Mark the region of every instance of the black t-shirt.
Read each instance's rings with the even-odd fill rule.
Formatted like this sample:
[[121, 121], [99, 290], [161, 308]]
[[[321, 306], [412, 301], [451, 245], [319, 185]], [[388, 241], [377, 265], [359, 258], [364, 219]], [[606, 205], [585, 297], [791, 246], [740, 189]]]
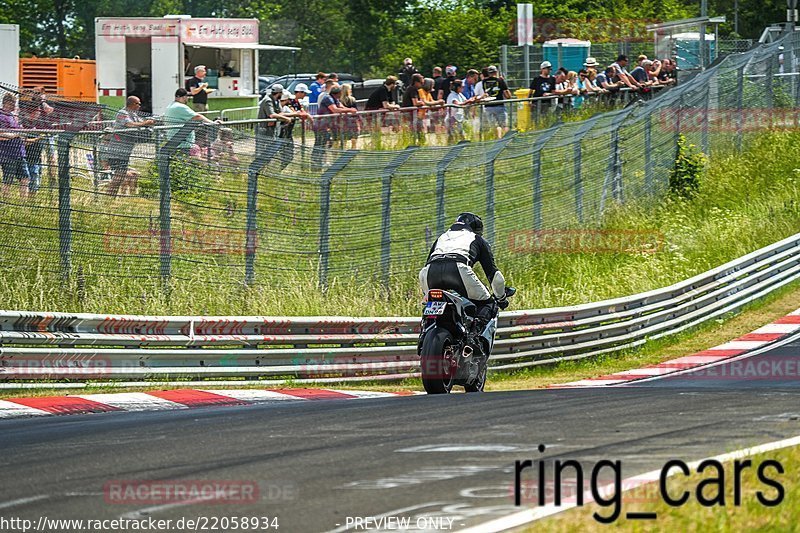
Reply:
[[[486, 95], [494, 98], [496, 102], [504, 101], [504, 92], [508, 90], [508, 87], [505, 81], [493, 76], [483, 80], [482, 85], [484, 92]], [[502, 105], [500, 104], [486, 104], [489, 105]]]
[[414, 98], [418, 98], [419, 94], [419, 89], [412, 84], [404, 92], [402, 102], [402, 107], [405, 108], [414, 106], [413, 101]]
[[379, 88], [372, 92], [372, 93], [369, 97], [365, 107], [366, 110], [379, 110], [383, 109], [383, 102], [394, 103], [394, 97], [392, 93], [384, 83]]
[[442, 99], [446, 101], [448, 96], [451, 91], [452, 82], [456, 80], [456, 76], [447, 76], [449, 77], [439, 79], [438, 87], [435, 87], [434, 99], [438, 99], [438, 91], [442, 89], [443, 93]]
[[552, 76], [548, 77], [538, 76], [531, 82], [530, 88], [533, 92], [533, 97], [541, 97], [546, 93], [550, 93], [555, 89], [556, 83], [555, 77]]
[[[187, 80], [184, 88], [191, 93], [191, 90], [200, 86], [201, 83], [205, 83], [205, 81], [194, 76]], [[202, 104], [207, 104], [208, 94], [203, 90], [192, 96], [193, 103]]]

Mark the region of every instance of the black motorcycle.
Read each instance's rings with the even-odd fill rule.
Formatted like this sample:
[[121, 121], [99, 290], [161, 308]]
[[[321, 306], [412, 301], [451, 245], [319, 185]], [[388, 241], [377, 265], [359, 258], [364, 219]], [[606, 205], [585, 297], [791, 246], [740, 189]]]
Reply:
[[[499, 308], [495, 300], [493, 308], [493, 315], [487, 324], [477, 317], [477, 307], [473, 302], [453, 291], [437, 289], [431, 289], [427, 293], [424, 303], [421, 332], [417, 351], [421, 359], [421, 369], [423, 385], [428, 394], [450, 393], [454, 385], [463, 386], [466, 392], [483, 392], [487, 376], [487, 362], [493, 346]], [[506, 298], [514, 295], [516, 290], [508, 286], [505, 293]]]

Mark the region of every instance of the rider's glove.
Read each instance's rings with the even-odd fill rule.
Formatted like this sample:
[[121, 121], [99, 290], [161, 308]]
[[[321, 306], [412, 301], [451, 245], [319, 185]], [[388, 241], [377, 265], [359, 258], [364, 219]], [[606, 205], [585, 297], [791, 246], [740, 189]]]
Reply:
[[500, 309], [504, 310], [508, 307], [510, 303], [508, 299], [509, 298], [503, 297], [505, 298], [499, 299], [497, 300], [497, 304]]

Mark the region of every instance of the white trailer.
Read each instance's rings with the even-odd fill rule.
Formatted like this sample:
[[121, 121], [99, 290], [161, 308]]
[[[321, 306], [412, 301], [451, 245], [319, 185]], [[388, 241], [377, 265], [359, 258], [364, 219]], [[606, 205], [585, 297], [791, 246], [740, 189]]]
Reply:
[[121, 107], [126, 96], [135, 95], [142, 99], [142, 110], [160, 114], [173, 99], [176, 89], [185, 85], [185, 81], [194, 74], [194, 66], [206, 65], [208, 86], [216, 89], [208, 98], [208, 110], [255, 106], [258, 100], [258, 54], [260, 50], [296, 51], [300, 48], [258, 44], [259, 24], [258, 19], [216, 19], [196, 18], [180, 15], [172, 15], [162, 18], [95, 18], [98, 101], [114, 107]]
[[14, 24], [0, 24], [0, 65], [4, 65], [0, 72], [0, 84], [8, 85], [16, 87], [19, 86], [19, 57], [20, 53], [19, 34], [19, 26]]

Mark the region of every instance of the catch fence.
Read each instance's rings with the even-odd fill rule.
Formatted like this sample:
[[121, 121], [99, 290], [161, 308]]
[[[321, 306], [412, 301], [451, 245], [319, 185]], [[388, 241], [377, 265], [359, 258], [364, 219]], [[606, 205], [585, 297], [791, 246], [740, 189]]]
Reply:
[[[740, 149], [749, 135], [777, 126], [795, 126], [798, 98], [798, 39], [794, 35], [725, 60], [660, 96], [577, 121], [558, 115], [542, 127], [532, 128], [540, 103], [517, 101], [475, 111], [484, 140], [433, 146], [429, 139], [448, 134], [436, 131], [435, 110], [403, 110], [394, 119], [373, 125], [372, 136], [379, 142], [390, 134], [409, 142], [400, 150], [361, 150], [344, 117], [340, 127], [317, 120], [312, 130], [295, 123], [294, 141], [256, 134], [253, 121], [228, 121], [224, 132], [216, 125], [161, 126], [137, 130], [128, 164], [116, 151], [130, 131], [104, 131], [93, 106], [85, 107], [83, 119], [24, 133], [30, 146], [39, 143], [43, 170], [39, 185], [15, 181], [12, 168], [0, 195], [0, 257], [6, 284], [42, 275], [50, 284], [76, 279], [80, 289], [102, 280], [122, 286], [159, 287], [200, 280], [210, 291], [224, 291], [232, 287], [289, 284], [296, 280], [326, 287], [337, 276], [390, 285], [395, 277], [415, 277], [434, 239], [460, 211], [482, 213], [487, 236], [501, 262], [513, 252], [514, 240], [521, 233], [552, 228], [587, 227], [598, 223], [611, 205], [664, 194], [675, 159], [677, 141], [682, 135], [707, 154], [725, 148]], [[505, 106], [508, 131], [493, 127]]]

